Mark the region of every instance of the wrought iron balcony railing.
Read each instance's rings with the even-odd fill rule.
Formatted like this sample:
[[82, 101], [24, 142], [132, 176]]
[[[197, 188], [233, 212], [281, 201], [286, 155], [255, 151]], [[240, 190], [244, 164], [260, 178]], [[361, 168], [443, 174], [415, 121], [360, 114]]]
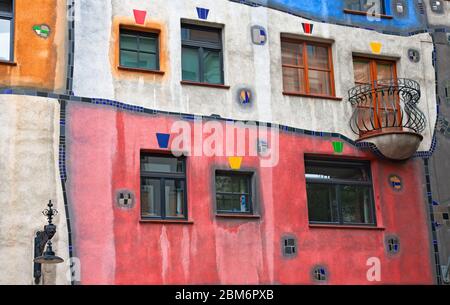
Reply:
[[359, 85], [349, 90], [349, 100], [355, 109], [350, 122], [351, 129], [362, 138], [375, 134], [392, 131], [397, 132], [399, 131], [412, 132], [419, 134], [424, 131], [426, 122], [426, 117], [417, 107], [421, 95], [420, 86], [416, 81], [408, 79], [393, 79], [389, 80], [379, 80], [371, 84]]

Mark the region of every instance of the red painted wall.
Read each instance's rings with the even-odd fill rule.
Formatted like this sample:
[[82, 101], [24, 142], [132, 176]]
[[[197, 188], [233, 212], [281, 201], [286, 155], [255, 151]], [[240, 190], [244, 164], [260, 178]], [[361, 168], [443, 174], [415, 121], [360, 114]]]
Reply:
[[[215, 217], [213, 209], [213, 167], [229, 168], [227, 157], [189, 157], [187, 163], [188, 213], [193, 224], [169, 224], [141, 223], [139, 202], [140, 184], [140, 151], [144, 149], [157, 150], [158, 146], [155, 134], [159, 132], [169, 133], [171, 124], [177, 118], [166, 116], [154, 116], [117, 111], [111, 108], [71, 102], [68, 106], [67, 125], [68, 193], [70, 202], [74, 253], [81, 261], [81, 283], [86, 284], [277, 284], [312, 284], [311, 268], [320, 263], [328, 268], [329, 284], [371, 284], [366, 278], [368, 257], [378, 257], [381, 261], [381, 283], [433, 284], [426, 209], [422, 184], [422, 164], [420, 160], [411, 160], [403, 164], [377, 160], [373, 155], [346, 144], [343, 155], [371, 160], [378, 229], [319, 228], [309, 227], [304, 172], [304, 153], [333, 154], [332, 139], [280, 133], [280, 161], [276, 168], [259, 168], [258, 157], [244, 158], [242, 167], [256, 169], [261, 219], [225, 219]], [[283, 258], [281, 251], [280, 238], [286, 233], [293, 234], [298, 238], [298, 257], [291, 259]], [[130, 189], [135, 191], [137, 202], [133, 209], [121, 209], [116, 205], [114, 197], [116, 189]], [[388, 256], [383, 245], [386, 234], [394, 234], [400, 237], [401, 251], [397, 256]], [[403, 178], [403, 190], [395, 193], [388, 184], [388, 176], [394, 173]]]

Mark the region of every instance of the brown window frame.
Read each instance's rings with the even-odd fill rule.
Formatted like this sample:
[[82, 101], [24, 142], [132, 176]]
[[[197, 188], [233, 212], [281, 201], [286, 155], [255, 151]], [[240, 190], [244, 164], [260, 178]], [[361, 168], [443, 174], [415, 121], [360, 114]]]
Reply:
[[[335, 84], [334, 79], [334, 72], [332, 52], [332, 45], [329, 43], [319, 42], [308, 40], [290, 38], [282, 37], [281, 42], [283, 45], [283, 42], [294, 43], [299, 45], [303, 45], [303, 65], [301, 66], [286, 64], [282, 64], [282, 69], [287, 68], [293, 68], [297, 69], [300, 77], [300, 70], [303, 69], [303, 79], [305, 83], [305, 92], [297, 91], [289, 91], [285, 90], [284, 77], [283, 80], [283, 93], [286, 94], [298, 95], [315, 97], [332, 98], [336, 98]], [[310, 70], [316, 71], [327, 72], [329, 73], [330, 83], [329, 91], [331, 92], [331, 95], [311, 93], [310, 91], [309, 74]], [[314, 68], [309, 68], [308, 62], [307, 45], [326, 47], [328, 51], [328, 69]], [[283, 58], [283, 52], [282, 55]]]

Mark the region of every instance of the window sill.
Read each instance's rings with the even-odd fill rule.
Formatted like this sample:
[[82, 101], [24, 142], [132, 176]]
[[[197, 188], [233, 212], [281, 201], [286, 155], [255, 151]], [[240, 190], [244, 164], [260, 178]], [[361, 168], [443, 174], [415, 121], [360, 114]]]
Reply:
[[339, 97], [329, 96], [319, 95], [311, 94], [307, 94], [292, 92], [285, 92], [284, 90], [283, 95], [288, 96], [295, 96], [311, 98], [324, 99], [332, 100], [337, 101], [342, 101], [343, 98]]
[[3, 60], [0, 60], [0, 65], [16, 66], [17, 66], [17, 63], [15, 62]]
[[122, 66], [118, 66], [118, 69], [121, 70], [133, 72], [140, 72], [152, 74], [164, 75], [165, 73], [164, 71], [156, 70], [145, 69], [139, 68], [126, 67]]
[[344, 13], [349, 14], [359, 15], [366, 16], [377, 17], [387, 19], [393, 19], [393, 17], [392, 15], [378, 14], [371, 14], [367, 12], [363, 11], [360, 11], [348, 9], [344, 9]]
[[309, 224], [310, 229], [311, 228], [315, 228], [334, 229], [347, 229], [366, 230], [385, 230], [385, 228], [383, 227], [370, 226], [352, 225], [344, 225], [324, 224]]
[[180, 83], [183, 85], [188, 85], [197, 86], [206, 87], [222, 89], [229, 89], [230, 87], [230, 86], [218, 84], [203, 83], [199, 82], [187, 81], [181, 81]]
[[260, 219], [261, 217], [260, 215], [242, 214], [216, 214], [216, 217], [221, 218], [228, 218], [241, 219], [239, 218], [246, 219]]
[[185, 224], [190, 225], [194, 224], [194, 222], [189, 220], [175, 220], [151, 219], [142, 219], [141, 218], [140, 223], [146, 223], [165, 224]]

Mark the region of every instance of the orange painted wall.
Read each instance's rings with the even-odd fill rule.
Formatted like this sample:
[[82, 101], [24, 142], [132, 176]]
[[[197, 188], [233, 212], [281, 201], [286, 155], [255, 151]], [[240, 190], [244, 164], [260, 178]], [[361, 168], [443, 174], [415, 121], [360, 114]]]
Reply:
[[[15, 0], [14, 45], [14, 53], [13, 64], [0, 63], [0, 87], [19, 87], [43, 89], [53, 91], [63, 91], [65, 88], [66, 70], [66, 59], [67, 15], [66, 2], [59, 0], [43, 0], [39, 1], [21, 0]], [[51, 30], [49, 37], [45, 39], [38, 36], [33, 30], [33, 26], [44, 24], [49, 26]]]

